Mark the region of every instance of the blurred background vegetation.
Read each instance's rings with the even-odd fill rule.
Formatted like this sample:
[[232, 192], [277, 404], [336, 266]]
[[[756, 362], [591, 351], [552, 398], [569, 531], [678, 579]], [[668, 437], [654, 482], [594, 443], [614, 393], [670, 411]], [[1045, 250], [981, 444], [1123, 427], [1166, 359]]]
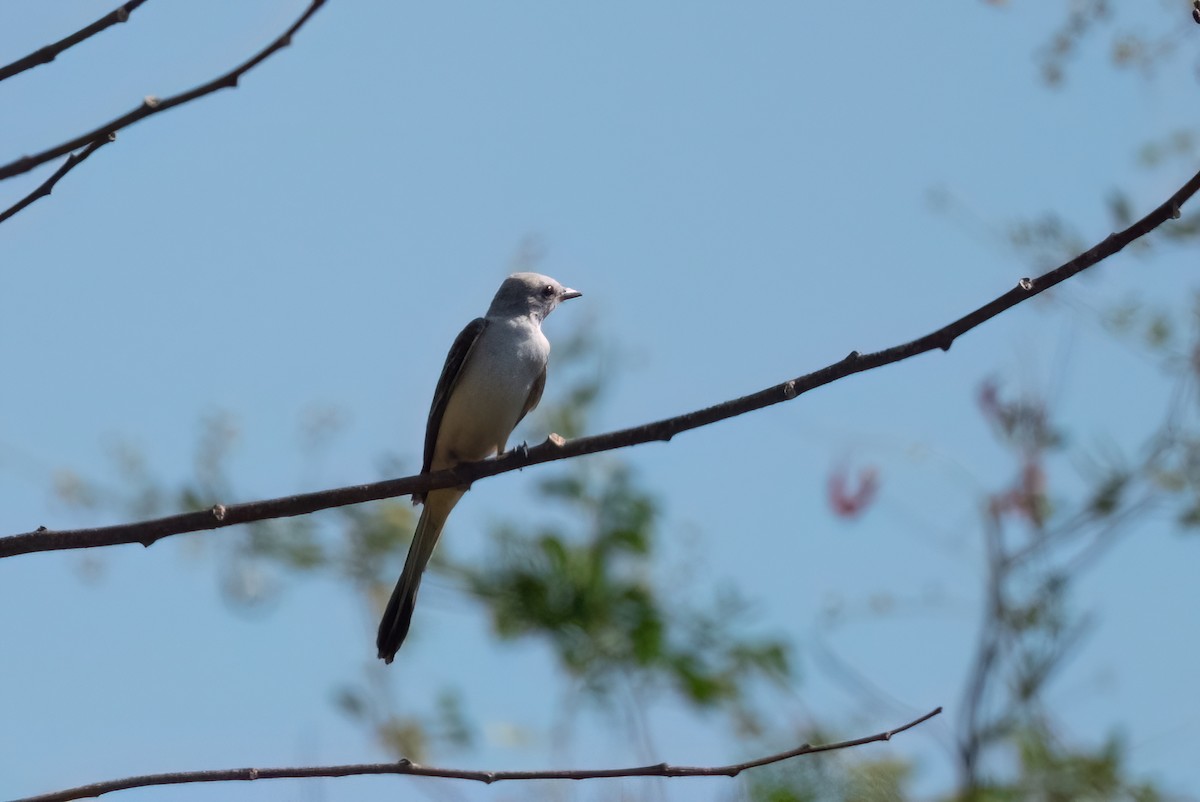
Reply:
[[[1200, 363], [1199, 295], [1161, 309], [1131, 297], [1108, 299], [1101, 307], [1077, 310], [1156, 361], [1173, 387], [1155, 419], [1142, 420], [1135, 449], [1096, 449], [1056, 415], [1053, 398], [989, 381], [978, 387], [978, 415], [1007, 455], [1009, 482], [982, 490], [971, 537], [979, 539], [984, 584], [970, 668], [943, 701], [954, 732], [939, 754], [954, 781], [932, 798], [960, 802], [1016, 800], [1159, 800], [1168, 795], [1129, 770], [1126, 744], [1116, 730], [1090, 745], [1065, 736], [1060, 716], [1046, 698], [1047, 687], [1079, 653], [1096, 623], [1091, 611], [1077, 602], [1077, 583], [1113, 546], [1154, 516], [1171, 516], [1182, 538], [1200, 527], [1200, 443], [1195, 386]], [[755, 627], [753, 598], [746, 590], [693, 584], [687, 564], [665, 560], [654, 477], [638, 474], [617, 451], [528, 473], [541, 502], [526, 517], [493, 525], [485, 553], [468, 560], [443, 543], [431, 567], [455, 593], [486, 609], [497, 642], [540, 643], [557, 670], [561, 733], [575, 726], [575, 710], [592, 705], [649, 752], [653, 739], [642, 713], [649, 703], [675, 705], [707, 727], [727, 729], [732, 760], [814, 742], [868, 734], [855, 721], [813, 721], [801, 731], [782, 730], [769, 714], [774, 700], [802, 682], [795, 655], [803, 649], [822, 654], [822, 669], [902, 724], [909, 713], [879, 690], [880, 671], [841, 659], [824, 640], [845, 623], [847, 610], [834, 606], [822, 613], [813, 643], [798, 643]], [[194, 557], [215, 564], [225, 597], [238, 609], [264, 607], [288, 584], [319, 576], [354, 589], [367, 627], [373, 626], [402, 563], [415, 518], [405, 498], [313, 516], [254, 524], [235, 537], [194, 539]], [[1107, 48], [1112, 70], [1137, 72], [1149, 87], [1162, 70], [1200, 70], [1197, 29], [1182, 2], [1146, 2], [1136, 27], [1119, 23], [1105, 0], [1062, 2], [1062, 21], [1034, 56], [1049, 91], [1070, 93], [1075, 56], [1084, 48]], [[162, 486], [136, 449], [119, 445], [113, 452], [114, 473], [102, 482], [63, 469], [55, 492], [76, 508], [118, 510], [133, 519], [243, 498], [227, 467], [240, 439], [237, 419], [217, 413], [204, 421], [189, 482]], [[434, 700], [406, 700], [378, 662], [332, 689], [336, 705], [394, 756], [445, 762], [478, 738], [478, 723], [456, 689], [448, 686]], [[753, 771], [744, 779], [746, 797], [764, 802], [913, 800], [913, 764], [854, 749]], [[543, 406], [524, 429], [532, 439], [552, 430], [568, 437], [589, 432], [609, 378], [623, 365], [595, 322], [584, 322], [555, 344], [553, 375]], [[951, 226], [978, 227], [1032, 271], [1054, 266], [1092, 243], [1071, 224], [1071, 209], [1040, 209], [1014, 221], [977, 220], [951, 190], [937, 187], [930, 199]], [[827, 491], [830, 513], [846, 522], [873, 514], [877, 473], [832, 464]], [[1195, 166], [1200, 130], [1182, 128], [1145, 143], [1138, 155], [1144, 168], [1188, 174]], [[1200, 238], [1200, 213], [1193, 211], [1136, 245], [1139, 258], [1150, 263], [1166, 249], [1195, 249]], [[313, 461], [339, 432], [340, 413], [329, 407], [303, 421], [299, 458]], [[1114, 229], [1138, 214], [1128, 194], [1116, 189], [1109, 202]], [[381, 455], [379, 478], [403, 473], [404, 459]], [[871, 614], [886, 616], [895, 599], [870, 599]], [[538, 255], [523, 249], [514, 267], [537, 267]], [[529, 787], [528, 798], [567, 794]]]

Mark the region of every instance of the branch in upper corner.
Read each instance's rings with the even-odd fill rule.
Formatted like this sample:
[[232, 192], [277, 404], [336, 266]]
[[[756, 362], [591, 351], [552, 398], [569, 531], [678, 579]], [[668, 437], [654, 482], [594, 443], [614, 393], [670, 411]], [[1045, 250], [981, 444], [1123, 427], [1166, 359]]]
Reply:
[[126, 22], [133, 11], [143, 4], [146, 0], [130, 0], [123, 5], [91, 24], [65, 38], [41, 48], [26, 56], [0, 68], [0, 81], [4, 80], [34, 67], [51, 62], [64, 51], [116, 24]]
[[57, 182], [101, 147], [116, 140], [116, 133], [111, 133], [104, 138], [94, 141], [88, 145], [80, 152], [71, 154], [59, 169], [54, 172], [50, 177], [29, 194], [12, 206], [0, 213], [0, 223], [2, 223], [42, 197], [50, 195]]
[[449, 470], [286, 497], [239, 504], [216, 504], [208, 509], [126, 524], [88, 529], [52, 531], [42, 527], [32, 532], [0, 538], [0, 558], [36, 552], [138, 543], [148, 546], [164, 537], [275, 518], [303, 515], [325, 509], [469, 484], [477, 480], [534, 465], [656, 441], [668, 441], [675, 435], [786, 401], [834, 381], [938, 349], [948, 350], [955, 339], [999, 314], [1097, 264], [1166, 222], [1179, 217], [1182, 205], [1200, 191], [1200, 173], [1196, 174], [1160, 206], [1122, 231], [1113, 234], [1070, 261], [1035, 279], [1021, 278], [1013, 288], [978, 309], [925, 336], [881, 351], [862, 355], [856, 351], [841, 360], [816, 371], [754, 393], [682, 415], [626, 429], [567, 441], [553, 436], [534, 448], [515, 449], [495, 459], [465, 464]]
[[24, 156], [0, 167], [0, 181], [22, 174], [39, 165], [89, 144], [153, 115], [184, 104], [224, 88], [235, 88], [240, 78], [274, 53], [289, 45], [293, 36], [327, 0], [313, 0], [303, 14], [280, 36], [250, 59], [232, 70], [210, 81], [185, 92], [162, 99], [147, 95], [141, 105], [128, 113], [71, 140], [31, 156]]
[[557, 780], [582, 780], [627, 777], [681, 777], [736, 776], [746, 770], [783, 761], [804, 755], [845, 749], [890, 739], [895, 735], [917, 726], [941, 713], [943, 708], [939, 707], [898, 728], [857, 739], [822, 745], [805, 744], [795, 749], [740, 763], [713, 767], [676, 766], [664, 763], [624, 768], [591, 770], [523, 771], [482, 771], [451, 769], [422, 766], [406, 760], [391, 763], [260, 769], [251, 768], [144, 775], [102, 782], [18, 800], [14, 802], [62, 802], [95, 797], [118, 790], [165, 785], [270, 779], [355, 776], [368, 775], [404, 775], [469, 780], [490, 784], [501, 781]]

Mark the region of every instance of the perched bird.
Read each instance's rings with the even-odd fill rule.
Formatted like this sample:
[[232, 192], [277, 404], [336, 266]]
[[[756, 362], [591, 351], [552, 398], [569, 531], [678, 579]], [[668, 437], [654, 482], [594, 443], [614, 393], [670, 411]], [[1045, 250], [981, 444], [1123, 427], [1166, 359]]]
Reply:
[[[422, 473], [442, 470], [504, 452], [508, 437], [521, 419], [539, 403], [544, 389], [550, 344], [540, 329], [543, 321], [561, 301], [582, 295], [541, 274], [523, 272], [510, 275], [500, 286], [485, 316], [471, 321], [453, 343], [436, 387], [427, 425]], [[378, 656], [390, 664], [407, 635], [422, 574], [448, 516], [467, 488], [457, 487], [430, 491], [424, 498], [414, 495], [414, 504], [424, 500], [424, 507], [415, 531], [401, 576], [384, 611], [377, 638]]]

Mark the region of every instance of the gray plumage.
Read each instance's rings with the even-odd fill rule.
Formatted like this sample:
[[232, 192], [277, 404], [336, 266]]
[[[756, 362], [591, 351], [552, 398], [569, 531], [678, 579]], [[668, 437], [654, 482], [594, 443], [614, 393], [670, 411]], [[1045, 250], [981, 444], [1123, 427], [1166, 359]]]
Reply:
[[[521, 419], [539, 403], [545, 384], [550, 344], [540, 329], [542, 321], [562, 301], [582, 295], [548, 277], [534, 273], [515, 273], [503, 281], [484, 317], [475, 319], [459, 334], [451, 348], [436, 387], [427, 425], [422, 473], [441, 470], [463, 463], [481, 460], [505, 450], [508, 437]], [[449, 488], [431, 491], [423, 498], [414, 495], [414, 503], [424, 500], [424, 507], [415, 531], [403, 571], [384, 612], [377, 638], [378, 656], [390, 664], [408, 632], [422, 573], [436, 544], [447, 518], [467, 488]]]

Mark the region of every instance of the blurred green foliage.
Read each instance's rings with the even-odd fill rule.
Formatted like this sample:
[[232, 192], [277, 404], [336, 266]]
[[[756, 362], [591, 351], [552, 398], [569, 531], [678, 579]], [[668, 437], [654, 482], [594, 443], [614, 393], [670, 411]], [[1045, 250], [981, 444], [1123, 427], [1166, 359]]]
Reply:
[[[986, 591], [976, 650], [958, 702], [947, 706], [957, 722], [949, 759], [958, 774], [955, 786], [938, 797], [946, 802], [1156, 802], [1167, 798], [1156, 786], [1131, 778], [1125, 744], [1113, 735], [1097, 746], [1078, 745], [1063, 736], [1046, 699], [1047, 687], [1087, 634], [1090, 618], [1072, 607], [1073, 591], [1081, 573], [1126, 530], [1156, 510], [1170, 506], [1183, 532], [1200, 529], [1200, 437], [1194, 391], [1200, 364], [1200, 293], [1188, 309], [1157, 308], [1133, 298], [1114, 306], [1103, 317], [1108, 330], [1145, 348], [1182, 389], [1157, 421], [1148, 421], [1142, 447], [1134, 456], [1088, 454], [1073, 445], [1044, 400], [1031, 395], [1007, 398], [999, 385], [984, 386], [979, 401], [984, 418], [1013, 458], [1013, 480], [985, 497], [979, 531], [985, 546]], [[661, 506], [652, 488], [615, 454], [555, 466], [535, 485], [539, 508], [553, 511], [543, 522], [502, 522], [493, 529], [487, 555], [475, 562], [458, 561], [444, 543], [430, 568], [485, 605], [499, 639], [546, 643], [565, 682], [603, 705], [629, 705], [663, 691], [694, 711], [726, 713], [738, 751], [759, 753], [864, 734], [817, 723], [802, 732], [783, 731], [756, 711], [756, 702], [796, 682], [792, 642], [754, 634], [747, 603], [731, 592], [714, 589], [697, 602], [662, 577]], [[197, 552], [215, 560], [227, 596], [239, 609], [260, 605], [290, 580], [319, 573], [343, 582], [363, 600], [364, 615], [373, 624], [395, 579], [415, 521], [409, 505], [397, 500], [242, 527], [243, 536], [195, 540]], [[228, 478], [228, 459], [238, 440], [237, 423], [224, 414], [205, 419], [190, 480], [177, 487], [162, 487], [135, 448], [113, 446], [114, 478], [100, 484], [63, 470], [54, 479], [59, 497], [80, 508], [115, 507], [136, 519], [245, 498]], [[453, 688], [443, 689], [425, 710], [399, 705], [385, 675], [374, 663], [333, 691], [333, 702], [392, 754], [419, 760], [441, 751], [468, 748], [475, 738], [472, 717]], [[808, 757], [748, 772], [742, 781], [746, 797], [761, 802], [887, 801], [916, 799], [910, 787], [919, 767], [896, 758], [853, 751]], [[1121, 20], [1108, 0], [1064, 3], [1065, 17], [1036, 56], [1047, 84], [1063, 86], [1073, 58], [1096, 37], [1107, 36], [1114, 66], [1148, 72], [1178, 56], [1176, 28], [1193, 24], [1184, 12], [1136, 32]], [[590, 430], [613, 364], [586, 326], [556, 346], [550, 394], [531, 429], [575, 436]], [[1006, 227], [1005, 244], [1036, 267], [1055, 266], [1089, 245], [1058, 212], [1044, 212]], [[1144, 145], [1139, 158], [1148, 169], [1195, 158], [1197, 135], [1185, 128]], [[1193, 247], [1200, 234], [1200, 214], [1190, 213], [1134, 249], [1146, 258], [1169, 246]], [[307, 450], [336, 433], [337, 415], [313, 415], [302, 439]], [[1125, 227], [1138, 215], [1128, 195], [1114, 189], [1107, 204], [1113, 227]], [[1058, 480], [1063, 459], [1086, 465], [1087, 489], [1064, 493]], [[633, 701], [616, 690], [630, 687], [644, 693]], [[950, 209], [954, 201], [946, 194], [937, 205]]]
[[719, 599], [711, 611], [687, 607], [678, 588], [653, 580], [648, 571], [655, 557], [657, 508], [656, 499], [633, 483], [629, 469], [619, 463], [598, 466], [582, 462], [561, 475], [539, 482], [539, 494], [566, 507], [570, 519], [587, 527], [581, 536], [548, 527], [535, 531], [509, 524], [496, 529], [492, 555], [479, 565], [460, 569], [469, 589], [488, 604], [500, 637], [541, 636], [550, 643], [563, 669], [594, 695], [608, 696], [613, 682], [636, 676], [638, 682], [651, 685], [665, 684], [697, 708], [731, 705], [741, 722], [753, 728], [754, 718], [745, 704], [753, 678], [783, 680], [789, 676], [788, 645], [774, 638], [751, 639], [742, 636], [737, 599]]

